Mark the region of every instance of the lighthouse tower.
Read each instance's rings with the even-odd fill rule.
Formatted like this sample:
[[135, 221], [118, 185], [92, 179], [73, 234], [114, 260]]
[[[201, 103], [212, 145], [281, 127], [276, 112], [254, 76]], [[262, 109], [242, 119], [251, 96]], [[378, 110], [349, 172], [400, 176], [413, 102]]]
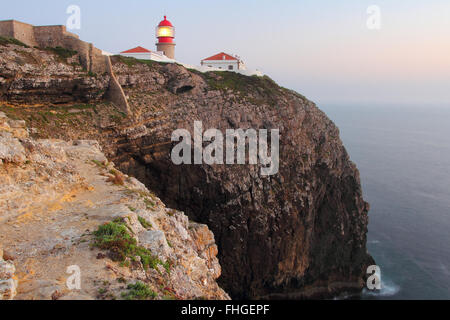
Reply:
[[164, 53], [164, 55], [171, 59], [175, 59], [175, 45], [174, 41], [175, 35], [175, 29], [170, 21], [168, 21], [166, 16], [164, 16], [164, 20], [160, 22], [156, 29], [156, 37], [158, 38], [158, 42], [156, 43], [157, 51], [160, 51]]

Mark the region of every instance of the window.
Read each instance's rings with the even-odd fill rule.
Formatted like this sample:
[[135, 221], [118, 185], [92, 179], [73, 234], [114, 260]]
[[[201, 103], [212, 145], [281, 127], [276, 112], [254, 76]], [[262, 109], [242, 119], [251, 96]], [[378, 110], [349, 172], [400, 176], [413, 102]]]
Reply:
[[175, 36], [174, 32], [174, 28], [172, 27], [165, 26], [161, 27], [159, 26], [156, 28], [157, 38], [162, 37], [173, 37]]
[[234, 70], [234, 68], [231, 64], [228, 68], [230, 70]]

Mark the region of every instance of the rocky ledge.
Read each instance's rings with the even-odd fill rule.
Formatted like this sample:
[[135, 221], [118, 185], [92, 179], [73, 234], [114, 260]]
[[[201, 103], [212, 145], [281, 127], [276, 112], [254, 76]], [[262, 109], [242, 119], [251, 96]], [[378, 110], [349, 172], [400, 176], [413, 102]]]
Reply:
[[[229, 299], [228, 295], [215, 282], [221, 273], [214, 236], [207, 226], [190, 221], [182, 212], [168, 208], [140, 182], [116, 170], [113, 163], [107, 161], [96, 141], [35, 140], [29, 137], [25, 122], [12, 120], [0, 112], [0, 246], [0, 283], [0, 298], [9, 299]], [[78, 269], [80, 277], [79, 287], [70, 285], [72, 272]]]

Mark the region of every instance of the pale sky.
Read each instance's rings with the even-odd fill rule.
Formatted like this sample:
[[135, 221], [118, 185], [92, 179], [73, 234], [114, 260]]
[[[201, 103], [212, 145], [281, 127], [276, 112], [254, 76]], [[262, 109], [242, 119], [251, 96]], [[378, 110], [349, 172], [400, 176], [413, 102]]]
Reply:
[[[70, 30], [79, 34], [81, 39], [91, 42], [98, 48], [115, 53], [140, 45], [155, 50], [155, 28], [165, 13], [176, 28], [176, 60], [191, 64], [199, 64], [201, 59], [222, 51], [241, 56], [249, 68], [260, 69], [282, 85], [297, 91], [319, 104], [359, 104], [364, 105], [385, 103], [406, 104], [447, 104], [450, 108], [450, 0], [442, 0], [241, 0], [215, 1], [193, 0], [155, 1], [131, 0], [123, 1], [109, 0], [38, 0], [2, 1], [0, 12], [0, 20], [13, 19], [37, 25], [65, 24], [68, 17], [66, 10], [70, 4], [78, 5], [81, 9], [81, 30]], [[381, 30], [368, 30], [366, 22], [369, 17], [366, 11], [370, 5], [377, 5], [381, 10]]]

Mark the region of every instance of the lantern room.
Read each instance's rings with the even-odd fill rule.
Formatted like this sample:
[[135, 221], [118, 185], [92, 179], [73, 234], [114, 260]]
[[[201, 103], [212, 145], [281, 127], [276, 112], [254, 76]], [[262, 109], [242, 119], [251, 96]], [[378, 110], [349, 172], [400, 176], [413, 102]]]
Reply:
[[156, 29], [156, 38], [157, 36], [159, 42], [169, 42], [169, 43], [173, 42], [173, 40], [175, 36], [175, 29], [172, 24], [167, 18], [168, 17], [164, 16], [164, 20], [160, 22]]
[[160, 22], [156, 29], [156, 37], [158, 38], [158, 42], [156, 44], [158, 51], [163, 52], [168, 58], [175, 59], [175, 45], [174, 41], [175, 35], [175, 29], [171, 22], [164, 15], [164, 20]]

